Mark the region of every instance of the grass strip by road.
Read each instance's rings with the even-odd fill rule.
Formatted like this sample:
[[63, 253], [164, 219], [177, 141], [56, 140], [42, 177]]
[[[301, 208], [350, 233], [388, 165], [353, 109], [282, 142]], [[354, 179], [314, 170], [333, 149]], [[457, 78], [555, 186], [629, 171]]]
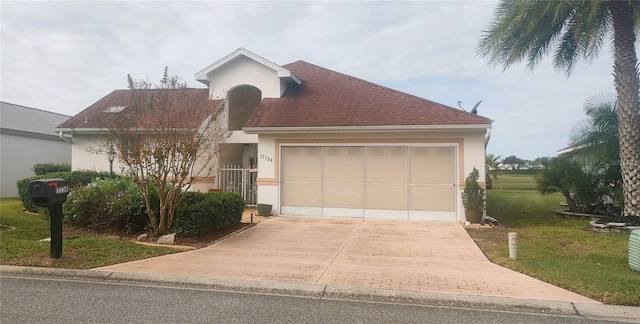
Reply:
[[[606, 233], [596, 233], [588, 230], [589, 220], [566, 219], [555, 215], [554, 210], [559, 209], [559, 202], [564, 201], [561, 194], [542, 196], [537, 191], [516, 190], [488, 190], [487, 195], [487, 215], [497, 218], [503, 227], [493, 228], [469, 228], [468, 232], [488, 258], [493, 262], [561, 287], [608, 304], [640, 306], [640, 275], [628, 267], [628, 234]], [[510, 260], [508, 256], [508, 232], [518, 232], [518, 261]]]
[[493, 179], [493, 188], [499, 190], [534, 190], [537, 188], [537, 184], [535, 180], [535, 176], [531, 175], [517, 174], [500, 174], [497, 179]]
[[128, 241], [118, 240], [96, 235], [89, 235], [87, 231], [77, 228], [65, 223], [63, 227], [63, 254], [61, 258], [57, 259], [50, 258], [50, 243], [39, 241], [50, 236], [49, 223], [47, 216], [24, 212], [19, 199], [0, 199], [0, 223], [3, 227], [0, 233], [0, 264], [9, 265], [47, 267], [75, 269], [88, 269], [178, 252], [180, 251], [172, 248], [144, 246]]

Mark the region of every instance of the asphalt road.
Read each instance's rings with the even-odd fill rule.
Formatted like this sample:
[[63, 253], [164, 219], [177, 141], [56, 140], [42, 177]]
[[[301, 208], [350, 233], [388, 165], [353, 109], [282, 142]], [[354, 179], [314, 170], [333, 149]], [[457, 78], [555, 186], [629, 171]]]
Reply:
[[0, 280], [0, 320], [3, 324], [14, 323], [226, 323], [606, 323], [580, 317], [501, 311], [478, 310], [450, 307], [440, 307], [340, 300], [332, 300], [304, 297], [229, 292], [201, 289], [170, 287], [159, 287], [131, 284], [92, 282], [53, 279], [11, 277], [3, 276]]

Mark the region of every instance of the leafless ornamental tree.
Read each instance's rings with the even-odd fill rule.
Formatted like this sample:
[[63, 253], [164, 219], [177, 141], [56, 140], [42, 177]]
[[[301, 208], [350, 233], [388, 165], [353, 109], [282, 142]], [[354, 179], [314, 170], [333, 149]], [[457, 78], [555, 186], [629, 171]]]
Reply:
[[[111, 114], [106, 122], [109, 133], [106, 150], [113, 150], [122, 166], [123, 174], [132, 179], [144, 197], [150, 222], [155, 234], [163, 234], [170, 230], [174, 220], [176, 208], [182, 197], [181, 193], [190, 188], [198, 179], [214, 175], [217, 167], [217, 158], [221, 144], [229, 136], [223, 122], [224, 102], [220, 100], [210, 100], [207, 89], [189, 89], [178, 77], [169, 75], [166, 67], [160, 84], [154, 87], [146, 80], [134, 80], [128, 74], [128, 80], [131, 97], [129, 105], [117, 114]], [[155, 212], [151, 201], [152, 185], [158, 188], [159, 200], [159, 210]]]

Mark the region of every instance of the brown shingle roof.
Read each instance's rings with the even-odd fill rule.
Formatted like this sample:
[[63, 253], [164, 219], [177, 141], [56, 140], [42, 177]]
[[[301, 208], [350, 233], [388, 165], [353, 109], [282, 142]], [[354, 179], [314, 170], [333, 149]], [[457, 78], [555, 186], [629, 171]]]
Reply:
[[[128, 107], [118, 114], [129, 114], [133, 113], [131, 109], [133, 97], [131, 90], [115, 90], [60, 125], [56, 128], [69, 129], [99, 129], [107, 127], [108, 118], [110, 114], [104, 111], [112, 107]], [[175, 104], [178, 110], [188, 109], [198, 111], [203, 111], [212, 112], [221, 100], [208, 100], [209, 93], [209, 89], [179, 89], [177, 90], [164, 90], [178, 94], [179, 98]], [[151, 95], [155, 95], [159, 90], [151, 89], [153, 90], [139, 90], [142, 98], [148, 99]], [[179, 120], [175, 119], [175, 127], [182, 127]], [[194, 121], [193, 127], [197, 127], [199, 122], [203, 122], [204, 118], [202, 120]], [[142, 120], [140, 126], [144, 126]]]
[[492, 124], [490, 119], [398, 91], [302, 61], [298, 61], [282, 67], [294, 72], [303, 82], [301, 86], [291, 85], [281, 98], [264, 98], [247, 122], [244, 127], [307, 127], [350, 126], [453, 125], [465, 125]]
[[[246, 123], [244, 127], [315, 127], [408, 126], [469, 125], [491, 125], [490, 119], [395, 90], [302, 61], [298, 61], [284, 66], [304, 81], [301, 85], [291, 84], [281, 98], [264, 98]], [[98, 129], [106, 127], [105, 122], [109, 114], [103, 113], [106, 109], [116, 106], [132, 106], [132, 90], [115, 90], [57, 127], [63, 129]], [[181, 97], [182, 105], [193, 103], [201, 109], [212, 111], [219, 104], [221, 100], [206, 100], [206, 104], [202, 104], [209, 94], [209, 89], [181, 89]], [[143, 90], [142, 92], [149, 95], [158, 90]], [[122, 113], [128, 114], [131, 110], [125, 109]]]

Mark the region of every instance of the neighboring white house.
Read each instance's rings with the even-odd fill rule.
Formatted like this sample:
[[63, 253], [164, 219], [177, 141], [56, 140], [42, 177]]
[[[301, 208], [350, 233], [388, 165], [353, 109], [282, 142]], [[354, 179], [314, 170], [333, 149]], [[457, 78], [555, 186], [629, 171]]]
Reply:
[[71, 145], [63, 140], [55, 131], [56, 126], [68, 119], [70, 116], [55, 113], [8, 103], [0, 102], [0, 176], [1, 180], [0, 197], [18, 197], [16, 182], [21, 179], [34, 176], [33, 166], [38, 163], [71, 163]]
[[[464, 213], [460, 197], [467, 176], [475, 166], [480, 172], [480, 179], [484, 179], [485, 149], [491, 127], [490, 119], [375, 84], [302, 61], [281, 66], [241, 48], [195, 74], [197, 80], [209, 86], [207, 91], [212, 100], [226, 99], [227, 126], [233, 133], [226, 143], [227, 148], [219, 164], [231, 164], [258, 171], [254, 184], [243, 178], [244, 185], [257, 187], [258, 202], [272, 205], [275, 214], [307, 216], [464, 221]], [[73, 168], [92, 168], [105, 170], [108, 166], [106, 157], [87, 152], [87, 147], [105, 135], [96, 120], [111, 106], [121, 105], [117, 98], [125, 95], [115, 91], [58, 127], [63, 134], [73, 134]], [[201, 185], [198, 189], [225, 188], [226, 180]]]

